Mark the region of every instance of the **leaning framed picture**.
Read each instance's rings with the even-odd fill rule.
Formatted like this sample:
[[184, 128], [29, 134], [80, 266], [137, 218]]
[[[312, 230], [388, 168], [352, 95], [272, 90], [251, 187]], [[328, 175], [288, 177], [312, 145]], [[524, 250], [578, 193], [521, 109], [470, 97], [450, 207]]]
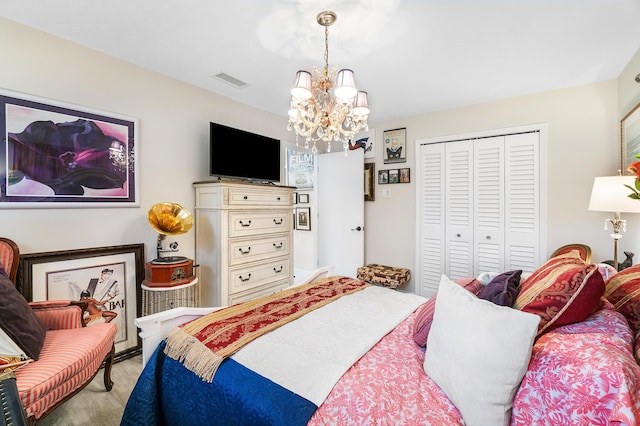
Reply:
[[0, 180], [0, 208], [59, 207], [130, 207], [139, 205], [137, 177], [137, 120], [122, 115], [18, 93], [0, 90], [0, 133], [2, 137], [0, 146]]
[[368, 163], [364, 163], [364, 201], [375, 201], [375, 177], [374, 179], [375, 171], [375, 163], [372, 162]]
[[621, 160], [620, 169], [622, 174], [630, 174], [627, 167], [632, 163], [640, 160], [636, 155], [640, 154], [640, 103], [632, 109], [622, 118], [620, 127], [621, 135], [621, 146], [620, 144]]
[[310, 207], [296, 209], [295, 224], [295, 229], [298, 230], [311, 231], [310, 216]]
[[407, 150], [406, 145], [406, 128], [398, 128], [400, 129], [387, 130], [383, 132], [383, 160], [385, 164], [406, 162], [406, 154]]
[[141, 315], [141, 284], [144, 277], [144, 243], [118, 246], [91, 248], [77, 250], [22, 254], [20, 258], [18, 288], [28, 301], [53, 300], [75, 300], [88, 302], [88, 308], [83, 319], [86, 326], [106, 322], [115, 322], [118, 327], [115, 341], [116, 361], [128, 358], [141, 353], [141, 342], [133, 319]]

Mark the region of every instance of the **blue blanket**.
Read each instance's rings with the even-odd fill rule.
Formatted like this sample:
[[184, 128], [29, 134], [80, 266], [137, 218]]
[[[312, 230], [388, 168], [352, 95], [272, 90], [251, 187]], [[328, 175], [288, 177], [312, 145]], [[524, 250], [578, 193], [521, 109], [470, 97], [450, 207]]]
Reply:
[[261, 376], [229, 358], [222, 363], [212, 383], [207, 383], [185, 368], [180, 363], [166, 356], [163, 351], [166, 342], [162, 342], [147, 363], [127, 403], [121, 422], [122, 426], [167, 425], [175, 426], [184, 425], [306, 425], [317, 408], [313, 403]]

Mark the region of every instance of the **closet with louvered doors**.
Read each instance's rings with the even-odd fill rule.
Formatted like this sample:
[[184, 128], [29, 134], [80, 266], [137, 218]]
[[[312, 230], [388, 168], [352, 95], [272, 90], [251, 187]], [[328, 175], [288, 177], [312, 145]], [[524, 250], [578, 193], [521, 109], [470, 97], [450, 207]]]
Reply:
[[436, 141], [430, 140], [418, 140], [417, 189], [418, 252], [419, 272], [417, 292], [425, 296], [434, 295], [443, 273], [453, 279], [476, 276], [482, 272], [501, 272], [511, 269], [521, 269], [526, 272], [532, 272], [542, 259], [541, 252], [542, 223], [541, 204], [541, 179], [540, 130], [490, 136]]

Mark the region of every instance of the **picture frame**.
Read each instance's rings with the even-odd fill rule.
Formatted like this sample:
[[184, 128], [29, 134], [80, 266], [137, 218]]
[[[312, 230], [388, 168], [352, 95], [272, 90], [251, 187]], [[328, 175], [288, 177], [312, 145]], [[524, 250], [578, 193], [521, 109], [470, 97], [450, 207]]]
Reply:
[[389, 184], [392, 184], [399, 183], [399, 170], [397, 169], [390, 169], [389, 172]]
[[311, 231], [310, 214], [310, 207], [305, 207], [303, 208], [296, 208], [295, 223], [295, 230]]
[[141, 341], [133, 320], [141, 315], [141, 284], [144, 277], [144, 243], [136, 244], [25, 254], [21, 254], [20, 259], [18, 279], [18, 289], [28, 301], [55, 300], [84, 300], [90, 304], [84, 318], [88, 327], [93, 323], [114, 321], [118, 326], [115, 342], [116, 362], [141, 354]]
[[410, 168], [401, 168], [403, 169], [399, 169], [399, 183], [410, 183]]
[[367, 163], [364, 163], [364, 201], [375, 201], [375, 178], [374, 180], [375, 172], [375, 163], [371, 162]]
[[620, 170], [623, 175], [627, 174], [631, 174], [628, 170], [628, 166], [635, 161], [640, 161], [640, 159], [636, 158], [636, 154], [640, 154], [640, 103], [634, 107], [621, 119], [620, 126], [620, 133], [621, 137], [620, 146], [620, 156], [621, 160], [620, 165]]
[[130, 207], [139, 205], [137, 166], [139, 162], [136, 157], [138, 120], [130, 117], [0, 89], [0, 109], [4, 114], [0, 115], [0, 133], [2, 137], [0, 152], [0, 164], [7, 166], [0, 169], [0, 206], [16, 208], [87, 207]]
[[355, 138], [355, 142], [349, 142], [349, 150], [364, 149], [364, 159], [375, 158], [375, 129], [369, 129], [366, 131], [362, 131], [357, 134]]
[[383, 132], [383, 160], [384, 164], [401, 163], [406, 162], [406, 155], [407, 151], [406, 142], [406, 128], [399, 128], [397, 129], [387, 130]]
[[308, 204], [309, 202], [309, 194], [304, 193], [300, 193], [299, 196], [299, 204]]
[[378, 173], [378, 184], [388, 184], [389, 182], [389, 170], [379, 170]]
[[287, 185], [298, 188], [313, 188], [314, 184], [315, 159], [315, 155], [310, 152], [303, 151], [299, 151], [292, 149], [287, 149]]

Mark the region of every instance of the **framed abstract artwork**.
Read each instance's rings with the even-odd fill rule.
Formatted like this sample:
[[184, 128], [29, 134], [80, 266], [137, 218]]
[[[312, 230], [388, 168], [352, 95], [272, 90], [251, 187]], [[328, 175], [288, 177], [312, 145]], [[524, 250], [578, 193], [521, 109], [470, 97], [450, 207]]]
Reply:
[[0, 151], [0, 208], [57, 207], [110, 207], [126, 207], [139, 205], [138, 197], [136, 145], [137, 120], [132, 118], [23, 94], [0, 90], [0, 129], [2, 136]]
[[621, 139], [620, 151], [621, 153], [621, 160], [620, 169], [622, 174], [630, 174], [627, 167], [632, 163], [640, 160], [636, 155], [640, 155], [640, 104], [638, 104], [622, 118], [620, 127]]

